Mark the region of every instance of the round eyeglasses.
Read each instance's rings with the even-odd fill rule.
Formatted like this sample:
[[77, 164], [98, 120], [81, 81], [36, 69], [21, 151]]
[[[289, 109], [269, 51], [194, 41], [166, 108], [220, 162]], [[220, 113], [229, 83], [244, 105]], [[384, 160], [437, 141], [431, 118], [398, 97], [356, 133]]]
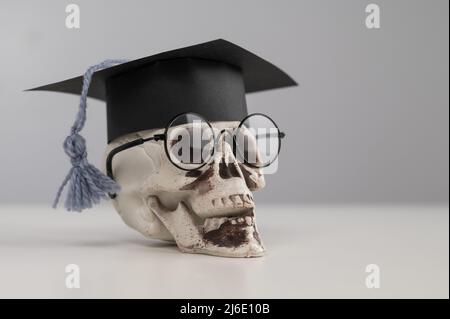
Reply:
[[[237, 127], [224, 129], [220, 131], [216, 129], [203, 117], [199, 114], [188, 112], [175, 116], [166, 126], [163, 134], [156, 134], [150, 137], [137, 139], [123, 144], [112, 150], [107, 157], [106, 170], [109, 177], [113, 180], [112, 163], [113, 157], [118, 153], [132, 147], [137, 146], [149, 141], [163, 141], [166, 154], [171, 163], [179, 169], [189, 171], [198, 170], [210, 162], [223, 135], [223, 141], [229, 144], [237, 161], [254, 168], [264, 168], [273, 163], [278, 157], [281, 147], [281, 141], [285, 136], [271, 118], [264, 114], [258, 113], [251, 114], [242, 119]], [[110, 194], [113, 199], [116, 194]]]

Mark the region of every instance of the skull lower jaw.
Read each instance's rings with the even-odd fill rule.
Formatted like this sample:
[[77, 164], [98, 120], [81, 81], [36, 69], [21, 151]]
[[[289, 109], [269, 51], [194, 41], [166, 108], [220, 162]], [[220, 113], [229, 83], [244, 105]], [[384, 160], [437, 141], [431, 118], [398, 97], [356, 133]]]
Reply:
[[180, 202], [175, 210], [170, 210], [163, 206], [156, 196], [150, 196], [147, 201], [147, 205], [166, 227], [173, 236], [179, 248], [182, 252], [193, 253], [199, 253], [227, 257], [258, 257], [264, 255], [265, 249], [259, 236], [254, 217], [253, 208], [230, 208], [230, 215], [224, 217], [222, 212], [222, 217], [217, 217], [199, 218], [184, 202]]

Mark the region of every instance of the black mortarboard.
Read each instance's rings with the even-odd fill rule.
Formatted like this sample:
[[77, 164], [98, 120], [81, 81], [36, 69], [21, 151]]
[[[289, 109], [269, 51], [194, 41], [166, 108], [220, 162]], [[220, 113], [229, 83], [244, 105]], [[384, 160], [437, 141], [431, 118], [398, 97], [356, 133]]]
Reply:
[[[108, 142], [124, 134], [152, 128], [163, 128], [169, 120], [178, 114], [189, 111], [199, 113], [210, 121], [240, 120], [247, 115], [245, 93], [255, 92], [297, 85], [295, 81], [279, 68], [250, 52], [230, 42], [221, 39], [165, 52], [121, 64], [95, 72], [87, 96], [105, 101], [107, 105]], [[40, 90], [80, 94], [83, 80], [82, 76], [39, 87], [30, 90]]]
[[107, 111], [108, 143], [125, 134], [155, 128], [163, 128], [175, 116], [181, 113], [192, 112], [198, 113], [210, 121], [239, 121], [247, 115], [245, 94], [255, 92], [297, 85], [295, 81], [279, 68], [250, 52], [228, 41], [219, 39], [213, 41], [161, 53], [132, 61], [108, 60], [89, 68], [83, 76], [31, 89], [30, 92], [39, 90], [80, 94], [80, 109], [70, 134], [64, 142], [64, 150], [71, 159], [72, 168], [58, 191], [54, 205], [55, 207], [66, 184], [70, 184], [65, 206], [69, 210], [80, 211], [96, 203], [108, 193], [117, 193], [119, 186], [93, 166], [87, 162], [85, 139], [79, 134], [84, 126], [86, 115], [86, 96], [106, 101]]

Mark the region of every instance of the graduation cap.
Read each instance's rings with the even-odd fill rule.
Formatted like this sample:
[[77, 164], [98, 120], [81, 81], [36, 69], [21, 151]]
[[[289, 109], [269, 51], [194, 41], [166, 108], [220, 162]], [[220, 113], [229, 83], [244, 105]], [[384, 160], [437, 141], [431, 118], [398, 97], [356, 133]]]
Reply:
[[88, 97], [106, 101], [107, 109], [107, 118], [108, 142], [126, 134], [138, 131], [164, 127], [175, 116], [181, 113], [192, 112], [200, 114], [210, 121], [239, 121], [247, 115], [245, 94], [255, 92], [298, 85], [295, 81], [279, 68], [254, 54], [228, 41], [219, 39], [208, 42], [165, 52], [131, 61], [117, 60], [107, 60], [88, 69], [84, 75], [63, 81], [34, 88], [28, 91], [48, 91], [80, 94], [79, 112], [69, 135], [64, 142], [64, 150], [71, 159], [72, 168], [58, 191], [54, 204], [56, 206], [65, 185], [69, 183], [69, 188], [65, 205], [68, 210], [80, 211], [98, 202], [108, 194], [118, 192], [120, 186], [92, 165], [88, 163], [84, 138], [79, 134], [84, 126], [86, 118], [86, 101]]

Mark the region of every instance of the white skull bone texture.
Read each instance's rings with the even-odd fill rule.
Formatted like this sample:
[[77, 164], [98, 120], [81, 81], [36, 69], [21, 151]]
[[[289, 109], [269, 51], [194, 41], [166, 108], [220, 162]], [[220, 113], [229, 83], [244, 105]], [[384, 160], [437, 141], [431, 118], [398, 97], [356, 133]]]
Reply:
[[[146, 237], [175, 242], [182, 252], [199, 253], [229, 257], [254, 257], [261, 256], [266, 252], [256, 226], [254, 213], [255, 209], [252, 193], [264, 187], [266, 182], [260, 169], [246, 166], [236, 159], [229, 144], [225, 142], [225, 134], [221, 134], [212, 159], [202, 168], [192, 171], [181, 170], [172, 164], [165, 153], [164, 143], [151, 141], [129, 149], [116, 155], [113, 162], [114, 177], [121, 187], [121, 191], [113, 201], [113, 205], [127, 225], [141, 233]], [[111, 142], [108, 146], [106, 154], [114, 148], [132, 140], [163, 133], [162, 128], [137, 132], [123, 136]], [[239, 122], [212, 122], [213, 128], [218, 131], [238, 126]]]

